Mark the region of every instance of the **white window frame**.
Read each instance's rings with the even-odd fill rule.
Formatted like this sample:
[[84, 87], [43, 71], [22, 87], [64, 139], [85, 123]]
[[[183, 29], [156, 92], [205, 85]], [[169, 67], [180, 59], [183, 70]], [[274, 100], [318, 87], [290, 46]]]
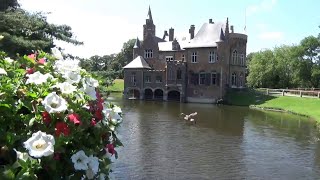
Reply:
[[[206, 73], [205, 72], [201, 72], [200, 74], [199, 72], [199, 85], [205, 85], [206, 81]], [[201, 83], [201, 75], [204, 75], [204, 79], [203, 83]]]
[[216, 61], [216, 53], [214, 51], [210, 51], [209, 54], [209, 63], [215, 63]]
[[181, 56], [181, 60], [184, 61], [185, 61], [185, 55], [183, 53]]
[[151, 49], [146, 49], [144, 53], [144, 58], [148, 59], [149, 58], [153, 58], [153, 50]]
[[237, 62], [238, 55], [237, 50], [234, 50], [232, 53], [232, 63], [234, 66]]
[[197, 63], [197, 52], [192, 52], [191, 57], [191, 63]]
[[[151, 76], [149, 75], [147, 75], [145, 81], [145, 83], [151, 83]], [[148, 77], [148, 78], [147, 79], [147, 77]]]
[[173, 60], [173, 56], [166, 56], [165, 59], [167, 61], [172, 61]]

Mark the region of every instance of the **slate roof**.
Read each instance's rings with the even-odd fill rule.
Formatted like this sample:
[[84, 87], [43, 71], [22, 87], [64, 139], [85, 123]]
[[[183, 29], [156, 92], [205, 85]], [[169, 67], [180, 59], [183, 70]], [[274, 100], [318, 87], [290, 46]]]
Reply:
[[138, 56], [128, 64], [122, 68], [126, 69], [134, 68], [137, 69], [151, 69], [151, 68], [142, 56]]
[[217, 42], [221, 41], [220, 37], [223, 38], [224, 36], [225, 24], [221, 22], [217, 22], [215, 23], [204, 23], [195, 36], [190, 42], [189, 44], [184, 47], [185, 48], [207, 47], [216, 47], [217, 45], [216, 41]]

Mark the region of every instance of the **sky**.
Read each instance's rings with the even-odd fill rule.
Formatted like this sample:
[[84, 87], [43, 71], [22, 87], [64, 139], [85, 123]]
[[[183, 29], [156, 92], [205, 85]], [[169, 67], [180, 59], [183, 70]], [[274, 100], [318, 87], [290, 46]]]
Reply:
[[211, 19], [215, 22], [225, 22], [227, 17], [229, 18], [229, 25], [234, 25], [234, 31], [238, 33], [245, 33], [248, 35], [247, 52], [248, 53], [283, 45], [287, 45], [298, 44], [304, 37], [312, 35], [317, 36], [320, 31], [320, 15], [317, 10], [320, 5], [320, 0], [305, 0], [303, 1], [283, 0], [178, 0], [68, 0], [18, 0], [22, 8], [32, 12], [42, 12], [47, 13], [47, 18], [50, 23], [61, 24], [66, 24], [70, 26], [77, 40], [85, 42], [83, 46], [75, 46], [61, 42], [57, 42], [57, 45], [62, 46], [66, 52], [76, 56], [88, 58], [94, 55], [105, 55], [120, 52], [124, 42], [130, 39], [138, 37], [142, 40], [142, 35], [143, 25], [146, 20], [149, 4], [151, 8], [153, 20], [156, 27], [156, 35], [162, 38], [164, 30], [169, 30], [172, 26], [177, 37], [187, 36], [190, 25], [194, 24], [196, 33], [202, 25]]

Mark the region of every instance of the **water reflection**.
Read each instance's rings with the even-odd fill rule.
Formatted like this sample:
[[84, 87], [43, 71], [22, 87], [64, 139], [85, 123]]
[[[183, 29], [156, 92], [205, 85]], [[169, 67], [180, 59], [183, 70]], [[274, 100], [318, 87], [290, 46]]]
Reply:
[[[123, 124], [119, 130], [125, 147], [119, 150], [119, 159], [114, 161], [115, 179], [315, 179], [319, 178], [320, 147], [318, 142], [311, 141], [318, 136], [313, 124], [304, 118], [286, 114], [256, 111], [241, 107], [219, 106], [200, 104], [181, 104], [173, 102], [137, 101], [124, 100], [119, 95], [110, 100], [122, 106], [125, 115]], [[179, 117], [179, 113], [187, 113], [198, 112], [196, 126], [190, 125]]]

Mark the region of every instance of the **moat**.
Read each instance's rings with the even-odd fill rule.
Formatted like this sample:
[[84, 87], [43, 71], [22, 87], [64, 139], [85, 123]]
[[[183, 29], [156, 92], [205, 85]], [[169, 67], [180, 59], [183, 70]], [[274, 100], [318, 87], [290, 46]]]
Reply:
[[[217, 106], [209, 104], [195, 104], [191, 103], [183, 104], [172, 102], [129, 100], [123, 99], [121, 94], [113, 94], [107, 99], [121, 106], [124, 112], [123, 124], [119, 129], [119, 135], [125, 147], [118, 149], [119, 159], [115, 160], [113, 166], [114, 171], [113, 175], [115, 179], [234, 179], [320, 179], [320, 141], [316, 140], [320, 135], [315, 127], [315, 123], [305, 118], [288, 114], [252, 110], [245, 107]], [[189, 125], [179, 117], [179, 113], [191, 113], [198, 112], [196, 125]]]

